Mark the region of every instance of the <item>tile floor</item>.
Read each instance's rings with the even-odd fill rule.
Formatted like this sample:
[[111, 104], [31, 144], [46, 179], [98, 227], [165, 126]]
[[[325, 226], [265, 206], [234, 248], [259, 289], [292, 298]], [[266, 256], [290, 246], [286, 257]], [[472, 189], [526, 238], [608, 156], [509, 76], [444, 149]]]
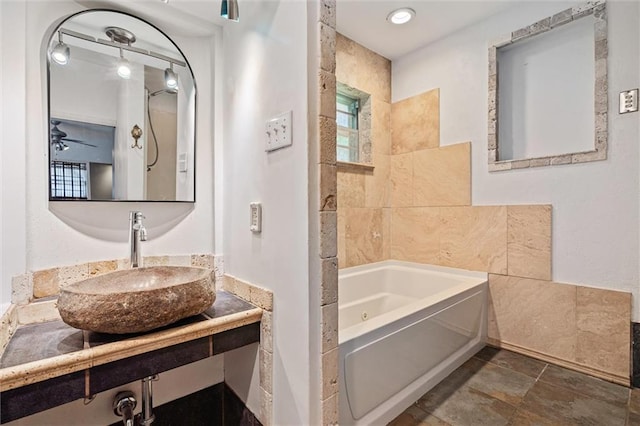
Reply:
[[640, 425], [640, 388], [634, 390], [540, 361], [509, 351], [486, 347], [420, 399], [403, 413], [391, 422], [389, 426], [425, 426], [538, 425]]

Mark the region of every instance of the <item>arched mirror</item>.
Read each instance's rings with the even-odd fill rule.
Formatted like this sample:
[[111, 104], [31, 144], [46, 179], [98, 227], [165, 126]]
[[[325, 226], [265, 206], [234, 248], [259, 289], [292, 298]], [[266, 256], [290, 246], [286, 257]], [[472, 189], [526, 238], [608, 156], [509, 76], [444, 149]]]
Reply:
[[49, 109], [49, 200], [54, 201], [74, 200], [123, 201], [195, 201], [195, 126], [196, 90], [194, 78], [186, 58], [174, 42], [151, 24], [130, 15], [114, 11], [90, 10], [73, 15], [61, 23], [52, 35], [47, 52]]

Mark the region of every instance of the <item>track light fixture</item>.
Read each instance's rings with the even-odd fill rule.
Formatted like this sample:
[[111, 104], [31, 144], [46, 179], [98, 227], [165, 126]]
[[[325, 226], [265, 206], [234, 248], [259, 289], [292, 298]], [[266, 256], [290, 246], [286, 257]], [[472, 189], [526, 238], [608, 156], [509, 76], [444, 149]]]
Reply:
[[174, 70], [173, 69], [173, 64], [174, 63], [170, 62], [170, 67], [165, 69], [164, 72], [164, 77], [166, 89], [175, 90], [178, 88], [178, 77]]
[[68, 46], [62, 42], [62, 33], [58, 30], [58, 42], [51, 52], [51, 58], [57, 63], [61, 65], [65, 65], [68, 63], [70, 56], [70, 50]]
[[129, 61], [123, 56], [123, 51], [121, 47], [120, 50], [120, 58], [117, 63], [117, 73], [121, 78], [125, 79], [129, 79], [131, 75], [131, 69]]
[[222, 17], [235, 22], [239, 21], [239, 11], [238, 4], [237, 0], [222, 0], [221, 9], [221, 17]]

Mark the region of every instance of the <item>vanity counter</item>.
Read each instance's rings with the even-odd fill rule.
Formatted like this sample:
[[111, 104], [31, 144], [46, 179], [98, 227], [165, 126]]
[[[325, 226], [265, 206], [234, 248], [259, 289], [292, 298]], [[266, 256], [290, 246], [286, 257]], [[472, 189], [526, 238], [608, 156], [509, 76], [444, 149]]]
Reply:
[[71, 327], [59, 320], [19, 326], [0, 360], [0, 422], [4, 423], [45, 409], [81, 398], [88, 398], [99, 392], [249, 344], [260, 341], [260, 323], [263, 310], [225, 291], [218, 291], [215, 303], [202, 314], [182, 320], [166, 327], [138, 335], [109, 335], [79, 330]]

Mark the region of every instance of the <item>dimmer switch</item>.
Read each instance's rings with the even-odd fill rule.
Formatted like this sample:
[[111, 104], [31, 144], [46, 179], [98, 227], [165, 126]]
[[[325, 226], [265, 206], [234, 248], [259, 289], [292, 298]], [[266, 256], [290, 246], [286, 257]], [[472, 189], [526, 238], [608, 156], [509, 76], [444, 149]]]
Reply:
[[255, 233], [260, 233], [261, 231], [262, 212], [261, 203], [255, 202], [250, 203], [250, 230]]

